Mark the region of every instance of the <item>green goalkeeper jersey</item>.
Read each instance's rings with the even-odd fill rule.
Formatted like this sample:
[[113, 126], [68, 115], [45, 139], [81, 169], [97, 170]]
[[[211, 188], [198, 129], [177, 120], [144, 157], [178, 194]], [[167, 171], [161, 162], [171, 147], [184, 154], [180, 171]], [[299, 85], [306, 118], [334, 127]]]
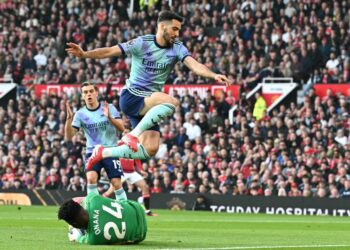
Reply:
[[145, 239], [147, 231], [145, 212], [143, 208], [136, 202], [127, 200], [128, 201], [118, 201], [100, 196], [96, 194], [89, 194], [82, 202], [82, 206], [89, 212], [89, 220], [88, 227], [85, 234], [78, 239], [78, 242], [82, 243], [86, 243], [94, 245], [112, 244], [135, 243], [141, 242]]

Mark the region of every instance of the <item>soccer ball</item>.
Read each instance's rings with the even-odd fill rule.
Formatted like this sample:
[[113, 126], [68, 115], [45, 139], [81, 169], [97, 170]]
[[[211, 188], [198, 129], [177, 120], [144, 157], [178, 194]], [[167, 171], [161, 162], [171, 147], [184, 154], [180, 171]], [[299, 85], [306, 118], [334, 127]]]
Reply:
[[140, 196], [139, 198], [138, 196], [137, 202], [141, 205], [145, 204], [144, 203], [144, 200], [142, 196]]
[[86, 230], [82, 229], [78, 229], [73, 227], [70, 225], [68, 227], [68, 237], [69, 241], [74, 242], [75, 242], [79, 239], [78, 238], [86, 234]]
[[137, 201], [141, 206], [145, 211], [146, 209], [144, 205], [144, 200], [142, 196], [140, 196], [137, 200]]

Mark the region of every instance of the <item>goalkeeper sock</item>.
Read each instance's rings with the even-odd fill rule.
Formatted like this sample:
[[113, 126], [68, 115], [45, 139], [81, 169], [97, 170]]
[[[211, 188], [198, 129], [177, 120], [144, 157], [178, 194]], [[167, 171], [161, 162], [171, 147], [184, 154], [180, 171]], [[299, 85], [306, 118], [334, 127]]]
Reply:
[[125, 191], [122, 186], [120, 189], [114, 191], [116, 198], [116, 200], [121, 201], [125, 201], [127, 200], [127, 196]]
[[104, 148], [102, 154], [103, 158], [115, 157], [118, 158], [137, 159], [146, 160], [144, 159], [149, 159], [150, 157], [148, 153], [144, 147], [140, 144], [138, 144], [138, 151], [136, 152], [132, 151], [127, 145], [123, 145], [116, 147]]
[[175, 107], [173, 104], [167, 103], [163, 103], [165, 104], [160, 104], [153, 107], [146, 113], [142, 119], [138, 124], [130, 133], [132, 135], [136, 137], [138, 137], [141, 133], [150, 128], [158, 124], [161, 120], [175, 112]]
[[89, 195], [91, 193], [99, 194], [99, 192], [97, 188], [97, 184], [87, 184], [87, 194]]

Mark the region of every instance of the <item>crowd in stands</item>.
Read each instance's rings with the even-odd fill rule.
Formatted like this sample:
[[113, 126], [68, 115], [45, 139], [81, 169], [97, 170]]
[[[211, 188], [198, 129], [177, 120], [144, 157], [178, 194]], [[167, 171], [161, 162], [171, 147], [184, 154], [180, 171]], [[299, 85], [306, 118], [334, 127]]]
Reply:
[[[161, 123], [162, 142], [156, 156], [142, 165], [142, 172], [151, 188], [152, 193], [166, 192], [177, 193], [205, 193], [229, 195], [274, 195], [283, 196], [350, 197], [350, 94], [344, 95], [329, 92], [322, 100], [311, 89], [300, 105], [293, 103], [281, 106], [257, 120], [253, 117], [251, 103], [246, 103], [244, 99], [236, 100], [228, 93], [216, 99], [208, 92], [206, 97], [201, 99], [196, 93], [179, 96], [175, 91], [174, 96], [180, 99], [181, 106], [172, 117]], [[350, 8], [348, 1], [288, 1], [284, 0], [268, 1], [235, 1], [231, 0], [199, 1], [172, 1], [171, 9], [185, 17], [181, 39], [195, 58], [216, 72], [227, 74], [233, 83], [241, 85], [245, 89], [251, 89], [265, 76], [293, 77], [296, 82], [313, 82], [338, 83], [349, 82]], [[161, 9], [168, 8], [169, 1], [160, 1], [153, 7], [141, 9], [137, 6], [129, 18], [127, 7], [129, 1], [87, 1], [65, 0], [47, 1], [28, 0], [14, 1], [8, 0], [0, 4], [2, 15], [0, 22], [0, 76], [11, 75], [18, 84], [80, 83], [86, 80], [92, 80], [100, 84], [110, 77], [112, 83], [124, 83], [129, 73], [130, 59], [121, 57], [100, 60], [82, 59], [69, 56], [65, 51], [66, 42], [76, 42], [86, 49], [115, 45], [141, 35], [155, 33], [157, 15]], [[72, 142], [64, 142], [65, 103], [69, 100], [74, 112], [83, 105], [78, 91], [71, 96], [50, 96], [43, 94], [40, 98], [30, 89], [16, 100], [11, 100], [7, 106], [0, 109], [0, 188], [85, 190], [86, 185], [83, 160], [85, 140], [81, 133], [74, 137]], [[178, 64], [168, 81], [175, 84], [209, 83], [188, 71], [183, 65]], [[228, 113], [233, 105], [238, 105], [232, 123], [228, 119]], [[109, 100], [118, 107], [118, 93], [114, 93]], [[135, 191], [135, 187], [129, 184], [127, 191]]]
[[[203, 193], [233, 195], [259, 195], [335, 197], [350, 197], [350, 90], [347, 96], [328, 91], [327, 96], [320, 98], [311, 89], [300, 106], [293, 103], [281, 106], [258, 120], [253, 117], [251, 105], [243, 99], [237, 101], [228, 95], [221, 95], [216, 98], [208, 91], [207, 96], [201, 99], [197, 93], [190, 95], [188, 91], [181, 97], [174, 91], [174, 96], [180, 100], [181, 105], [172, 116], [161, 124], [161, 146], [155, 157], [142, 164], [142, 173], [150, 186], [152, 193], [166, 192], [171, 193]], [[74, 111], [84, 105], [78, 92], [69, 97], [65, 94], [61, 97], [43, 94], [39, 99], [33, 90], [26, 94], [22, 94], [18, 101], [11, 100], [5, 108], [0, 108], [0, 188], [35, 188], [77, 190], [84, 190], [86, 185], [83, 167], [83, 160], [85, 139], [81, 134], [76, 135], [71, 142], [64, 142], [65, 102], [70, 101]], [[238, 106], [232, 125], [228, 119], [228, 112], [234, 104]], [[117, 106], [118, 101], [118, 93], [114, 92], [109, 100]], [[130, 192], [137, 191], [133, 185], [125, 187]], [[125, 117], [126, 127], [130, 126]], [[102, 180], [107, 177], [102, 172]]]
[[[124, 83], [129, 71], [131, 61], [127, 58], [113, 58], [101, 60], [83, 60], [70, 56], [65, 52], [66, 42], [74, 42], [79, 44], [85, 49], [90, 49], [107, 46], [113, 46], [141, 35], [155, 33], [157, 16], [160, 10], [170, 8], [185, 17], [180, 39], [192, 53], [192, 56], [214, 71], [228, 75], [233, 82], [250, 89], [265, 76], [276, 76], [293, 77], [296, 82], [305, 82], [310, 79], [314, 82], [340, 83], [349, 82], [350, 14], [349, 1], [289, 0], [264, 1], [260, 0], [220, 0], [211, 1], [193, 0], [171, 1], [141, 1], [156, 3], [152, 6], [139, 6], [139, 1], [134, 1], [135, 5], [132, 14], [128, 14], [129, 1], [93, 0], [89, 1], [65, 0], [46, 1], [28, 0], [7, 0], [0, 3], [2, 14], [0, 26], [0, 76], [12, 76], [17, 83], [42, 83], [46, 84], [59, 83], [80, 83], [87, 79], [102, 83], [111, 76], [114, 83]], [[196, 77], [179, 63], [168, 81], [176, 84], [197, 83], [206, 83], [207, 80]]]

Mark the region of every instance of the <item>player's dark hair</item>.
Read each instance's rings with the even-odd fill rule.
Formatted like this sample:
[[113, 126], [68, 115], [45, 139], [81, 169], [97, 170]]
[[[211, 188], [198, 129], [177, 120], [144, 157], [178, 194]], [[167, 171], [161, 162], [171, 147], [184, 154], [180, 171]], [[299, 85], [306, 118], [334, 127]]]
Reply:
[[93, 86], [96, 91], [98, 91], [98, 89], [97, 85], [91, 82], [87, 81], [86, 81], [82, 83], [80, 87], [81, 92], [82, 90], [82, 88], [86, 86]]
[[59, 209], [58, 214], [58, 219], [61, 220], [61, 219], [65, 220], [68, 224], [72, 225], [72, 223], [76, 222], [76, 218], [77, 218], [82, 208], [79, 204], [71, 199], [62, 204]]
[[159, 14], [157, 22], [158, 23], [165, 21], [170, 21], [174, 19], [182, 23], [184, 19], [183, 17], [179, 15], [174, 12], [166, 10], [165, 11], [161, 11]]

